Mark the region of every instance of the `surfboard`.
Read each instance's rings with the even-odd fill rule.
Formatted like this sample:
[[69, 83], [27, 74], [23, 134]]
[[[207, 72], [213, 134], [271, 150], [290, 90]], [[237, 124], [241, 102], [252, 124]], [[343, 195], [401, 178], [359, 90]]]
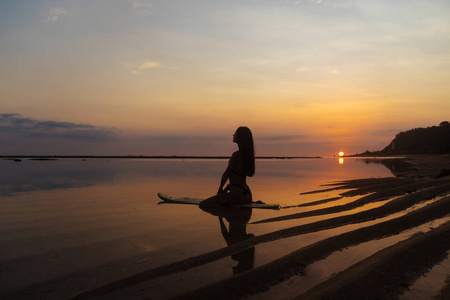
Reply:
[[[158, 197], [164, 201], [157, 203], [160, 204], [182, 204], [199, 205], [201, 201], [205, 200], [203, 199], [188, 197], [178, 197], [170, 196], [166, 194], [162, 193], [157, 193]], [[256, 201], [258, 202], [254, 202], [247, 204], [237, 205], [233, 205], [233, 207], [253, 208], [262, 209], [270, 209], [279, 210], [281, 205], [277, 204], [268, 204], [264, 203], [261, 201]]]

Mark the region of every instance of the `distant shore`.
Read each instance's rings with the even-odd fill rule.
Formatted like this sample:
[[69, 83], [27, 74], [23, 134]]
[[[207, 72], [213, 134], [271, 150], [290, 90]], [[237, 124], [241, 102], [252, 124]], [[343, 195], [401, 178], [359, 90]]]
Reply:
[[[22, 155], [4, 155], [0, 157], [2, 159], [40, 159], [44, 160], [57, 159], [71, 158], [88, 159], [229, 159], [231, 156], [176, 156], [178, 155], [170, 156], [91, 156], [87, 155], [63, 156], [56, 155], [54, 156]], [[317, 156], [258, 156], [254, 159], [308, 159], [313, 158], [318, 159], [323, 157]]]

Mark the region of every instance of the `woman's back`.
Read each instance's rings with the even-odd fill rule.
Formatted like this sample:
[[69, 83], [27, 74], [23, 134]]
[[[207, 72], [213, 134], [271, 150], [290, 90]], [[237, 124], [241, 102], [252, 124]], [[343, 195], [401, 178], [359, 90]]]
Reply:
[[236, 151], [237, 152], [234, 152], [230, 160], [231, 171], [229, 175], [230, 185], [236, 184], [241, 186], [246, 187], [246, 173], [242, 156], [240, 152]]

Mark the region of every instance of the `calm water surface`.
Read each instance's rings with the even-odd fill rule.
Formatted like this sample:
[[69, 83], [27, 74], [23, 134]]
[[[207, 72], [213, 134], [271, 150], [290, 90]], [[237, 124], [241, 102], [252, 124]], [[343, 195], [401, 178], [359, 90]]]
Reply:
[[[317, 220], [322, 217], [306, 218], [301, 220], [260, 224], [250, 224], [255, 221], [307, 210], [309, 208], [292, 208], [278, 210], [254, 210], [237, 216], [225, 216], [221, 219], [190, 205], [158, 204], [157, 191], [177, 196], [209, 197], [217, 191], [220, 177], [227, 164], [227, 160], [187, 160], [61, 159], [53, 161], [34, 161], [25, 159], [20, 162], [0, 160], [0, 281], [5, 288], [0, 295], [7, 297], [58, 299], [70, 297], [85, 291], [139, 272], [221, 248], [242, 239]], [[323, 159], [271, 160], [257, 160], [256, 176], [248, 180], [255, 200], [290, 206], [312, 201], [335, 197], [343, 190], [302, 196], [298, 193], [324, 188], [319, 185], [335, 181], [360, 178], [393, 176], [390, 169], [379, 163], [369, 163], [362, 159], [346, 158], [342, 165], [336, 158]], [[155, 299], [163, 299], [265, 263], [336, 232], [321, 232], [259, 246], [237, 257], [230, 257], [199, 267], [195, 270], [160, 278], [142, 288]], [[176, 280], [178, 289], [170, 294], [167, 288]], [[351, 200], [343, 198], [341, 204]]]

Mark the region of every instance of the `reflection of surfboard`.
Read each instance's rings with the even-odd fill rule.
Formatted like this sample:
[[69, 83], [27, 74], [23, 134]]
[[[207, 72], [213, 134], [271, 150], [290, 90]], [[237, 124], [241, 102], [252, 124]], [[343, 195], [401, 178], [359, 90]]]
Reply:
[[[203, 199], [187, 197], [176, 197], [170, 196], [166, 194], [160, 193], [158, 193], [158, 197], [164, 201], [157, 203], [160, 204], [164, 204], [168, 203], [177, 204], [184, 204], [199, 205], [201, 201], [205, 200]], [[278, 204], [266, 204], [260, 201], [256, 202], [254, 202], [247, 204], [239, 205], [235, 205], [233, 206], [240, 207], [252, 208], [267, 209], [276, 209], [276, 210], [280, 209], [280, 205]]]

